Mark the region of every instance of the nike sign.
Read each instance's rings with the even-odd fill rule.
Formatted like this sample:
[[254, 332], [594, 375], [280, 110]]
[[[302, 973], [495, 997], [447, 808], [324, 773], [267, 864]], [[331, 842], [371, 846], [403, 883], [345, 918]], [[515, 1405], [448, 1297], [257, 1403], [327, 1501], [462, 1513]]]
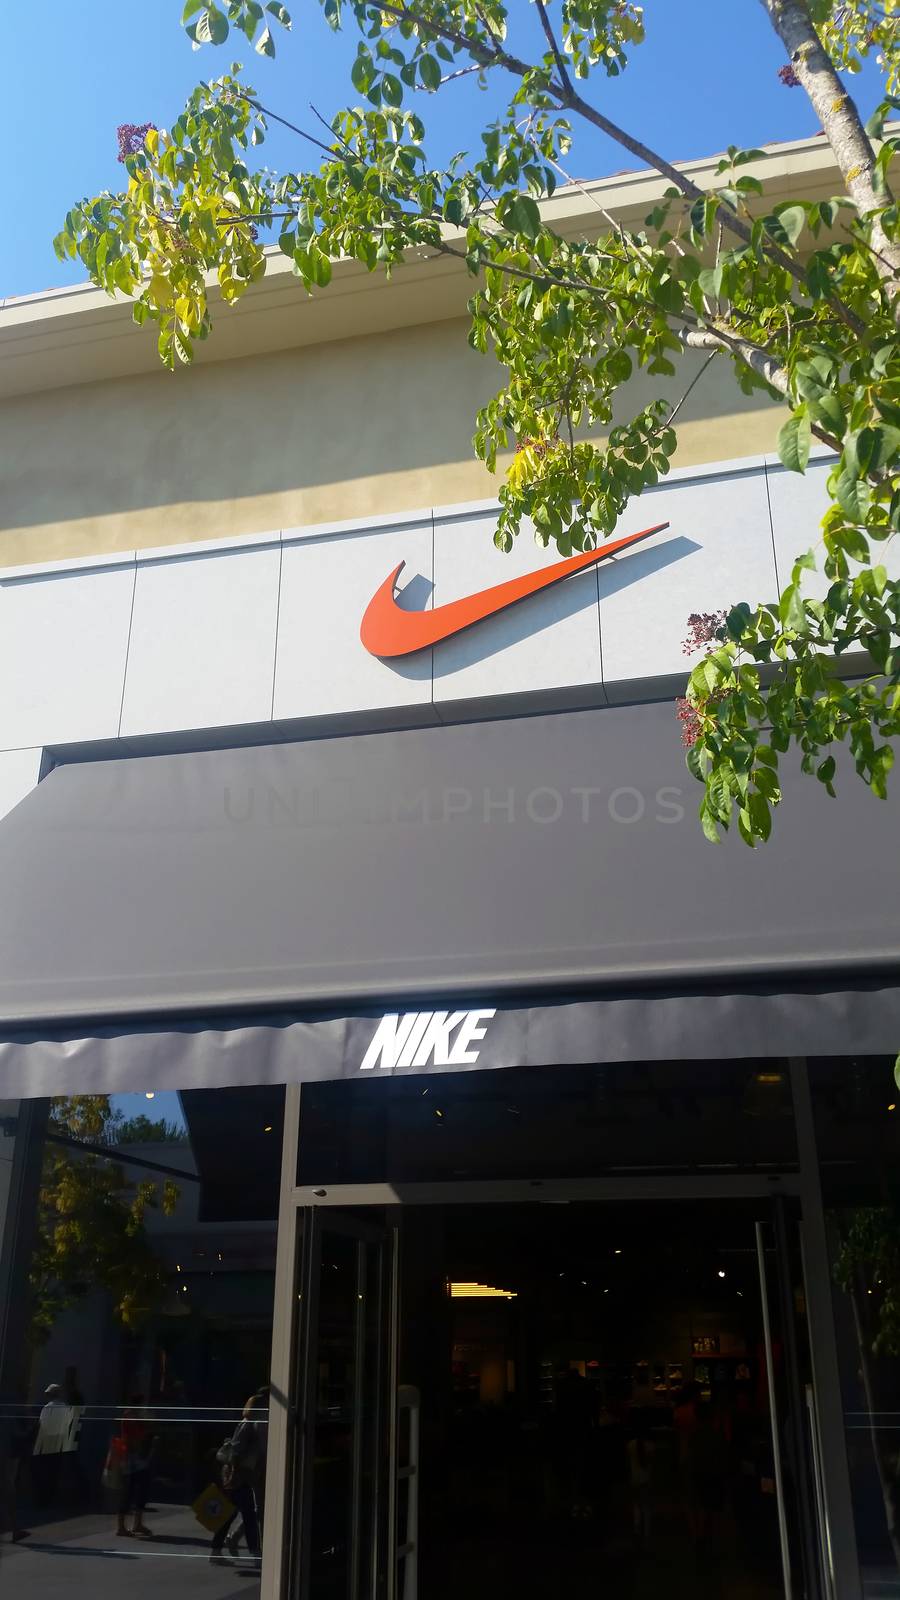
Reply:
[[495, 1009], [447, 1012], [443, 1011], [383, 1015], [361, 1064], [359, 1071], [371, 1071], [378, 1065], [384, 1070], [392, 1071], [398, 1068], [426, 1068], [430, 1057], [435, 1067], [460, 1067], [477, 1062], [480, 1045], [486, 1034], [488, 1021], [496, 1015]]
[[669, 524], [663, 523], [567, 558], [549, 567], [504, 582], [457, 601], [453, 601], [426, 611], [407, 611], [398, 605], [395, 595], [396, 584], [406, 562], [399, 563], [375, 593], [364, 614], [360, 629], [360, 639], [365, 649], [373, 655], [385, 659], [405, 656], [438, 643], [605, 559], [667, 528]]

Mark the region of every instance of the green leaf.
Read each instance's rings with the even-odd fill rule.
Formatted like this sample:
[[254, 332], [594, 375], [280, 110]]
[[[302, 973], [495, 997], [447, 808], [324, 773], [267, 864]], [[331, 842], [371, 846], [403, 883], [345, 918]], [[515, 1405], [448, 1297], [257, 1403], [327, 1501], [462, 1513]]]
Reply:
[[401, 107], [403, 98], [403, 88], [400, 78], [390, 73], [385, 73], [381, 80], [381, 89], [383, 100], [393, 107]]
[[766, 841], [770, 837], [772, 822], [769, 802], [763, 794], [757, 791], [748, 795], [747, 805], [754, 834]]
[[686, 764], [689, 771], [695, 779], [703, 781], [704, 774], [702, 753], [695, 745], [687, 750], [686, 759]]
[[364, 46], [360, 46], [359, 51], [353, 62], [351, 69], [351, 81], [358, 92], [367, 96], [373, 75], [373, 67], [370, 55]]
[[867, 483], [848, 470], [844, 469], [833, 475], [833, 491], [840, 506], [851, 520], [861, 524], [865, 522], [871, 502], [871, 492]]
[[711, 812], [705, 798], [701, 803], [699, 814], [704, 835], [710, 842], [719, 843], [720, 839], [717, 820]]
[[796, 244], [806, 224], [806, 207], [799, 204], [789, 204], [776, 209], [777, 221], [791, 246]]
[[274, 58], [276, 53], [275, 43], [270, 29], [266, 26], [263, 30], [255, 46], [257, 52], [270, 58]]
[[779, 432], [777, 445], [779, 457], [787, 469], [804, 474], [809, 459], [811, 443], [811, 424], [805, 405], [787, 420]]
[[506, 197], [502, 203], [501, 218], [504, 225], [530, 239], [536, 238], [541, 229], [541, 217], [539, 207], [533, 198], [520, 192]]
[[432, 93], [440, 87], [442, 75], [440, 64], [434, 56], [425, 53], [419, 60], [419, 73], [423, 86]]
[[274, 16], [281, 26], [287, 30], [291, 29], [292, 21], [291, 16], [286, 6], [279, 0], [270, 0], [265, 9]]
[[214, 6], [208, 6], [203, 11], [198, 19], [196, 26], [196, 37], [198, 42], [219, 45], [225, 42], [229, 33], [229, 25], [227, 17]]
[[795, 582], [788, 586], [780, 597], [779, 608], [781, 619], [787, 628], [797, 632], [802, 632], [806, 629], [807, 618], [799, 587]]
[[667, 270], [661, 273], [657, 273], [651, 278], [649, 286], [652, 297], [655, 303], [668, 312], [675, 313], [680, 311], [684, 303], [684, 291], [680, 281]]
[[900, 428], [886, 424], [862, 430], [860, 437], [860, 447], [865, 442], [867, 457], [866, 470], [878, 471], [894, 463], [900, 451]]
[[720, 261], [715, 267], [702, 269], [699, 273], [697, 280], [703, 293], [710, 296], [716, 297], [721, 293], [724, 266]]

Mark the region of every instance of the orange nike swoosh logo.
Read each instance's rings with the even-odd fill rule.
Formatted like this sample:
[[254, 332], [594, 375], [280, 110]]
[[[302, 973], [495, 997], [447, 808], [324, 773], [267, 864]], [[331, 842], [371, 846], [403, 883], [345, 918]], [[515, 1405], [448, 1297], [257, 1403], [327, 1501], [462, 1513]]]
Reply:
[[365, 649], [379, 658], [394, 658], [410, 654], [438, 643], [511, 606], [669, 527], [666, 522], [576, 555], [546, 568], [501, 583], [460, 600], [423, 611], [406, 611], [398, 605], [394, 591], [405, 562], [400, 562], [372, 597], [361, 622], [360, 639]]

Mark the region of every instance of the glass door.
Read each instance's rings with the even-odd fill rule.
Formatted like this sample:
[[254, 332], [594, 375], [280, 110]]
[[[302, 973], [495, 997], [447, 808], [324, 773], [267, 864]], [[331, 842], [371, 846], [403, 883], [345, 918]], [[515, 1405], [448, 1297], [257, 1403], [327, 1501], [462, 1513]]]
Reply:
[[395, 1356], [395, 1231], [376, 1214], [373, 1221], [327, 1207], [308, 1210], [303, 1235], [295, 1387], [297, 1501], [291, 1589], [292, 1600], [389, 1600], [389, 1575], [392, 1569], [390, 1529], [393, 1487]]
[[785, 1595], [791, 1600], [831, 1600], [828, 1578], [827, 1535], [820, 1469], [820, 1449], [814, 1405], [810, 1347], [800, 1244], [800, 1214], [796, 1204], [781, 1196], [773, 1197], [766, 1218], [755, 1223], [767, 1384], [772, 1434], [772, 1490], [776, 1496]]

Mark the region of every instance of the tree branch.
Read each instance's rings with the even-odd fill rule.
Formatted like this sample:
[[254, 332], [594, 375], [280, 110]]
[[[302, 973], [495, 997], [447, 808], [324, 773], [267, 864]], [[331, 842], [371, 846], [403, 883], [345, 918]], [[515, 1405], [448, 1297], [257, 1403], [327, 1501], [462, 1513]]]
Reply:
[[[705, 199], [707, 193], [658, 152], [626, 132], [582, 97], [566, 74], [567, 81], [558, 82], [548, 75], [545, 87], [562, 109], [576, 113], [625, 149], [637, 159], [663, 176], [689, 201]], [[536, 68], [508, 52], [498, 41], [490, 49], [477, 40], [422, 15], [413, 6], [378, 0], [381, 11], [423, 29], [468, 52], [483, 66], [501, 66], [514, 75], [523, 78], [532, 74]], [[783, 269], [797, 282], [806, 287], [806, 271], [773, 241], [764, 239], [762, 247], [768, 258]], [[722, 225], [746, 244], [752, 244], [752, 229], [721, 199], [716, 211]], [[863, 324], [838, 302], [830, 298], [829, 302], [858, 336], [865, 331]], [[762, 0], [763, 5], [773, 4], [776, 0]]]
[[562, 85], [569, 93], [573, 93], [574, 89], [569, 75], [567, 66], [558, 44], [546, 11], [544, 0], [535, 0], [541, 25], [552, 51]]
[[[822, 44], [804, 0], [761, 0], [774, 29], [785, 46], [798, 79], [820, 120], [849, 194], [864, 216], [880, 212], [893, 198], [886, 186], [880, 192], [876, 187], [876, 156], [853, 100], [844, 88], [829, 56]], [[873, 221], [873, 237], [879, 272], [888, 294], [894, 299], [900, 290], [900, 247], [887, 238], [876, 215]]]
[[692, 392], [705, 374], [721, 350], [721, 346], [713, 349], [706, 360], [694, 376], [666, 419], [664, 428], [670, 427]]
[[[724, 350], [741, 359], [752, 370], [784, 398], [789, 400], [789, 379], [786, 370], [760, 346], [723, 328], [703, 329], [686, 327], [680, 336], [686, 348], [709, 351]], [[840, 454], [842, 447], [840, 441], [813, 423], [812, 431], [820, 441]]]

